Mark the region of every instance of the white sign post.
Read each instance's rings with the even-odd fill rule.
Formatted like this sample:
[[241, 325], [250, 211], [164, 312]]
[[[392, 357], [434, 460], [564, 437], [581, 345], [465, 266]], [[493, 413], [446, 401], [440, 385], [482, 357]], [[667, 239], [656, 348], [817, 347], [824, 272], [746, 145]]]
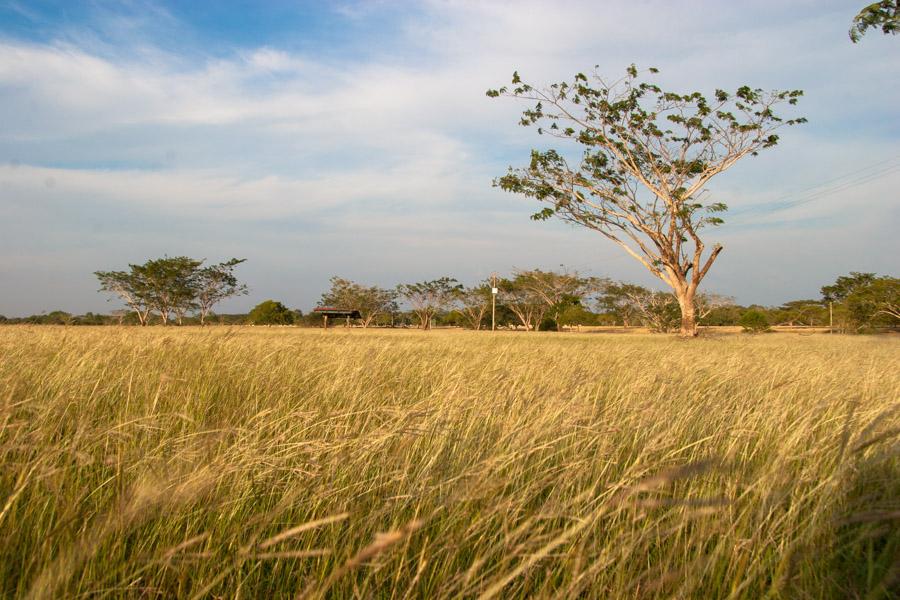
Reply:
[[496, 325], [495, 310], [496, 298], [499, 291], [496, 285], [496, 274], [492, 274], [491, 278], [492, 308], [492, 332], [495, 331]]

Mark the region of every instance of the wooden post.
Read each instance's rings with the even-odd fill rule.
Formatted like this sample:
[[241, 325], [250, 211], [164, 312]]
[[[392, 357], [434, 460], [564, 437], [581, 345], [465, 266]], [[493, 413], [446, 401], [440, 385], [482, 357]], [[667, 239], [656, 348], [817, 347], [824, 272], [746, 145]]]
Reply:
[[328, 324], [328, 316], [326, 313], [324, 316], [324, 326], [323, 328], [327, 330]]

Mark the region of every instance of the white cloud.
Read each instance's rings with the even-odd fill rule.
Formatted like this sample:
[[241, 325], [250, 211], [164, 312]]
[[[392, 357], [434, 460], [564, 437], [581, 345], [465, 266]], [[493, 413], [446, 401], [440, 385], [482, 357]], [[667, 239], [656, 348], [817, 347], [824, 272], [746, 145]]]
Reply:
[[[322, 255], [336, 245], [361, 260], [375, 253], [388, 258], [371, 264], [374, 273], [425, 272], [428, 264], [449, 272], [455, 259], [463, 271], [491, 256], [494, 270], [546, 259], [545, 266], [564, 263], [637, 279], [646, 277], [613, 247], [585, 232], [527, 222], [533, 204], [492, 191], [489, 181], [509, 164], [525, 162], [530, 145], [544, 141], [516, 125], [520, 103], [486, 99], [483, 91], [504, 83], [515, 68], [536, 82], [556, 81], [599, 62], [604, 72], [620, 73], [629, 62], [662, 67], [662, 80], [680, 89], [748, 84], [807, 89], [800, 111], [812, 118], [808, 127], [786, 132], [782, 146], [712, 183], [713, 193], [736, 207], [775, 199], [900, 153], [900, 122], [893, 98], [900, 96], [900, 56], [875, 35], [854, 46], [845, 37], [852, 11], [839, 2], [761, 3], [754, 7], [716, 2], [595, 3], [585, 2], [430, 2], [406, 17], [398, 55], [377, 52], [341, 60], [269, 45], [238, 49], [213, 58], [152, 41], [160, 29], [185, 32], [165, 10], [134, 22], [106, 14], [101, 30], [136, 37], [135, 46], [117, 53], [122, 41], [100, 42], [89, 32], [70, 31], [46, 43], [0, 40], [0, 151], [24, 164], [0, 169], [0, 237], [56, 222], [57, 236], [31, 242], [29, 257], [51, 269], [80, 238], [101, 230], [110, 250], [118, 242], [97, 216], [83, 221], [59, 207], [79, 205], [118, 221], [115, 230], [146, 241], [138, 247], [152, 253], [167, 236], [162, 224], [141, 222], [143, 216], [213, 220], [225, 238], [268, 241], [286, 251], [304, 235], [306, 252]], [[750, 301], [761, 288], [756, 282], [725, 274], [753, 271], [753, 240], [765, 240], [765, 253], [783, 252], [782, 270], [798, 273], [795, 284], [810, 287], [832, 265], [866, 257], [853, 240], [862, 235], [891, 251], [897, 184], [895, 176], [771, 216], [783, 226], [769, 230], [726, 228], [719, 234], [730, 243], [715, 285]], [[293, 222], [303, 232], [294, 236], [259, 225], [247, 237], [240, 228], [256, 220]], [[338, 11], [356, 23], [369, 18], [383, 6], [348, 4]], [[784, 219], [806, 222], [819, 217], [820, 237], [783, 224]], [[256, 260], [275, 260], [280, 248], [271, 247]], [[761, 301], [781, 297], [774, 286]], [[16, 276], [20, 287], [30, 281], [24, 272]], [[800, 239], [808, 255], [793, 252]], [[841, 261], [827, 260], [836, 251], [844, 253]], [[298, 275], [310, 266], [292, 265]]]

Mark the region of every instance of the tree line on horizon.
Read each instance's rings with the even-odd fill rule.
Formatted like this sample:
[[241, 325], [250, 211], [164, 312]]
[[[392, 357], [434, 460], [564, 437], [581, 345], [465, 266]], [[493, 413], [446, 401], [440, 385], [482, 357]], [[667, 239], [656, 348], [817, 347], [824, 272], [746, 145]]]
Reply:
[[[449, 276], [389, 288], [362, 284], [335, 275], [316, 306], [360, 311], [353, 324], [362, 327], [416, 327], [427, 330], [434, 326], [454, 326], [477, 330], [492, 327], [492, 301], [495, 327], [531, 331], [561, 330], [581, 326], [643, 327], [661, 333], [679, 330], [683, 311], [674, 294], [631, 283], [567, 270], [515, 269], [511, 274], [466, 286]], [[322, 326], [322, 316], [313, 310], [305, 313], [272, 299], [260, 303], [246, 314], [215, 314], [212, 309], [223, 300], [248, 293], [248, 287], [239, 281], [234, 271], [245, 259], [232, 259], [204, 266], [205, 260], [180, 256], [151, 259], [140, 265], [131, 264], [126, 271], [95, 271], [102, 292], [109, 293], [129, 307], [106, 314], [75, 315], [61, 310], [19, 319], [0, 316], [0, 323], [75, 325], [226, 324]], [[900, 278], [853, 272], [821, 288], [821, 298], [789, 301], [778, 307], [740, 306], [731, 297], [707, 292], [695, 294], [693, 309], [699, 324], [706, 326], [742, 326], [745, 330], [762, 331], [774, 325], [824, 327], [832, 323], [837, 332], [859, 332], [895, 328], [900, 324]]]

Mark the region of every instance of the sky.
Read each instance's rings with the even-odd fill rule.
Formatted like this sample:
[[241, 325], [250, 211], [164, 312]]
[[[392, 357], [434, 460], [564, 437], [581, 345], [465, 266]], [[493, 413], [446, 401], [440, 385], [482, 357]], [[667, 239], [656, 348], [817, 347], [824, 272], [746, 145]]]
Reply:
[[591, 69], [617, 76], [630, 64], [661, 69], [657, 82], [678, 91], [733, 89], [745, 84], [766, 89], [802, 89], [806, 93], [793, 116], [807, 116], [809, 123], [784, 131], [778, 147], [741, 162], [709, 183], [709, 197], [731, 206], [724, 225], [706, 234], [725, 249], [703, 284], [706, 289], [735, 297], [742, 304], [776, 305], [791, 299], [818, 297], [819, 288], [851, 270], [899, 275], [900, 238], [900, 37], [871, 32], [855, 45], [846, 33], [862, 0], [658, 1], [286, 1], [52, 1], [0, 0], [0, 315], [23, 316], [53, 310], [106, 312], [121, 306], [97, 291], [96, 270], [119, 270], [154, 257], [186, 255], [215, 262], [233, 257], [248, 259], [237, 271], [252, 293], [223, 303], [219, 312], [241, 312], [270, 297], [305, 311], [313, 307], [333, 274], [382, 287], [450, 275], [467, 284], [517, 268], [560, 268], [662, 287], [644, 268], [602, 235], [557, 221], [530, 221], [538, 203], [492, 188], [492, 180], [549, 142], [517, 124], [525, 105], [512, 98], [487, 98], [484, 91], [507, 83], [515, 69], [529, 82], [545, 85]]

